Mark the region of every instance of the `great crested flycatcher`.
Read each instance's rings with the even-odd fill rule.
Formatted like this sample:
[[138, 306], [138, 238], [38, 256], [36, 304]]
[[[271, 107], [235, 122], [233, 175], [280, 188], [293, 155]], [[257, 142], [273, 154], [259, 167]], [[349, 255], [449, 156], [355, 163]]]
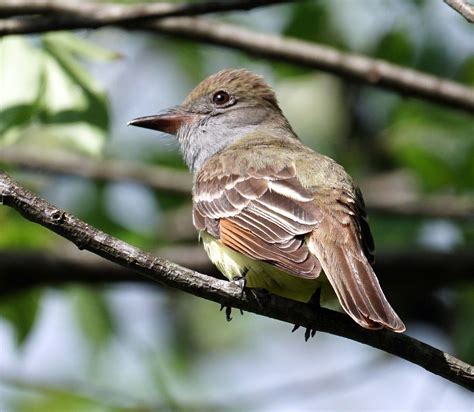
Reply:
[[361, 326], [371, 329], [388, 328], [401, 333], [406, 328], [386, 299], [371, 265], [374, 261], [374, 244], [366, 218], [365, 208], [361, 192], [343, 168], [333, 160], [303, 145], [296, 135], [279, 107], [275, 94], [260, 76], [241, 69], [221, 71], [204, 80], [190, 93], [181, 106], [174, 107], [161, 114], [134, 119], [128, 124], [175, 134], [184, 158], [194, 176], [193, 199], [193, 222], [200, 234], [210, 259], [229, 280], [236, 282], [242, 287], [263, 288], [278, 295], [306, 303], [319, 288], [323, 305], [335, 293], [343, 309]]

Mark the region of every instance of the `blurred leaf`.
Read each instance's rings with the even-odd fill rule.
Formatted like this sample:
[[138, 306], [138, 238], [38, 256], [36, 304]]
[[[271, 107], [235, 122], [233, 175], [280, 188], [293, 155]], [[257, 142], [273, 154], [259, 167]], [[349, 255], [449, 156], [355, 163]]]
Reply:
[[324, 43], [344, 49], [346, 48], [339, 30], [333, 27], [328, 7], [322, 2], [299, 2], [292, 7], [290, 16], [287, 24], [282, 33], [287, 36]]
[[474, 86], [474, 54], [464, 61], [459, 71], [459, 75], [457, 76], [459, 81], [464, 83], [469, 84]]
[[38, 47], [34, 47], [34, 43], [27, 41], [24, 37], [18, 36], [9, 36], [3, 38], [0, 42], [0, 74], [1, 94], [0, 105], [1, 111], [10, 106], [32, 104], [35, 100], [38, 94], [39, 89], [42, 63], [42, 54]]
[[431, 34], [429, 41], [423, 43], [423, 46], [421, 47], [417, 56], [417, 63], [415, 67], [416, 69], [442, 77], [452, 77], [457, 67], [457, 60], [453, 51], [448, 47], [447, 43], [442, 40], [441, 36], [438, 33], [439, 39], [434, 38], [433, 34]]
[[[14, 410], [17, 412], [98, 412], [111, 412], [123, 410], [124, 409], [102, 405], [97, 401], [83, 397], [70, 393], [58, 391], [54, 393], [49, 393], [45, 396], [40, 397], [36, 397], [33, 399], [22, 401]], [[49, 390], [46, 392], [54, 392]]]
[[460, 288], [458, 298], [456, 315], [455, 318], [453, 336], [456, 348], [456, 352], [461, 359], [471, 364], [474, 363], [474, 329], [472, 325], [474, 318], [474, 288], [472, 285], [469, 287]]
[[0, 208], [0, 248], [24, 248], [43, 248], [50, 244], [52, 244], [57, 237], [49, 230], [39, 225], [26, 220], [19, 214], [15, 211], [5, 208]]
[[374, 56], [385, 60], [404, 65], [412, 65], [414, 54], [414, 47], [411, 43], [409, 33], [402, 30], [392, 30], [380, 39], [375, 51]]
[[414, 247], [416, 244], [418, 231], [423, 220], [422, 219], [391, 216], [381, 216], [370, 213], [369, 220], [370, 227], [375, 241], [376, 250], [389, 250], [404, 249]]
[[[87, 72], [75, 59], [74, 55], [78, 53], [77, 49], [71, 50], [71, 41], [70, 36], [66, 33], [52, 33], [44, 36], [43, 42], [45, 49], [56, 61], [62, 69], [64, 74], [68, 77], [69, 81], [79, 86], [82, 90], [86, 99], [86, 104], [82, 111], [58, 111], [51, 121], [56, 122], [71, 122], [80, 120], [95, 125], [105, 133], [108, 127], [109, 120], [108, 111], [108, 107], [106, 98], [93, 78]], [[83, 43], [80, 48], [85, 48]], [[65, 48], [65, 44], [70, 46]]]
[[85, 335], [95, 347], [101, 347], [108, 343], [115, 330], [114, 324], [111, 312], [101, 291], [95, 289], [82, 287], [71, 287], [70, 292], [71, 298], [74, 306], [76, 315], [80, 326]]
[[459, 190], [473, 188], [474, 176], [474, 122], [471, 116], [415, 102], [409, 103], [404, 102], [400, 105], [393, 118], [391, 127], [386, 130], [385, 137], [395, 158], [402, 164], [416, 171], [426, 189], [431, 190], [446, 188], [453, 188]]
[[14, 37], [3, 40], [0, 46], [1, 62], [8, 61], [8, 65], [2, 63], [0, 78], [2, 89], [0, 128], [0, 146], [10, 144], [20, 140], [22, 144], [62, 147], [94, 155], [101, 152], [106, 137], [109, 124], [108, 103], [105, 95], [97, 84], [80, 64], [78, 59], [108, 59], [116, 57], [115, 53], [100, 48], [68, 33], [56, 33], [43, 36], [41, 42], [29, 42], [25, 39]]
[[202, 52], [202, 48], [199, 43], [188, 41], [171, 39], [165, 43], [161, 42], [158, 45], [161, 50], [165, 46], [169, 52], [173, 54], [179, 64], [185, 71], [191, 84], [196, 84], [206, 77], [205, 64], [204, 66], [205, 60]]
[[16, 340], [18, 345], [23, 345], [31, 332], [36, 321], [42, 294], [42, 289], [32, 289], [32, 290], [9, 296], [3, 297], [0, 302], [0, 316], [11, 323], [15, 331]]
[[54, 46], [62, 49], [69, 54], [77, 55], [77, 57], [98, 61], [107, 61], [119, 59], [122, 57], [120, 53], [100, 47], [89, 41], [83, 39], [68, 32], [50, 33], [44, 36], [44, 41], [54, 43]]

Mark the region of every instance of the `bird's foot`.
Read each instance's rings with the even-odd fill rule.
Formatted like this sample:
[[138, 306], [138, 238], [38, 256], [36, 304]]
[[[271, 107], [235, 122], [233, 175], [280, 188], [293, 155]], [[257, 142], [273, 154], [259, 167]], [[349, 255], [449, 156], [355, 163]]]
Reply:
[[[224, 310], [225, 309], [226, 320], [229, 322], [233, 319], [231, 315], [232, 311], [232, 308], [233, 307], [222, 304], [221, 305], [220, 311]], [[244, 313], [242, 309], [239, 309], [239, 310], [242, 316]]]
[[[319, 310], [321, 307], [320, 303], [321, 295], [321, 288], [318, 288], [311, 297], [309, 301], [308, 300], [308, 304], [312, 309]], [[318, 330], [315, 328], [306, 328], [304, 337], [306, 342], [310, 339], [308, 338], [313, 338]], [[291, 332], [293, 333], [301, 326], [295, 324]]]
[[233, 283], [239, 287], [241, 292], [241, 298], [243, 295], [246, 284], [246, 280], [245, 276], [237, 276], [239, 277], [235, 277], [232, 279], [232, 283]]
[[235, 284], [240, 288], [241, 292], [241, 298], [242, 296], [247, 282], [246, 278], [246, 274], [247, 274], [249, 269], [245, 267], [240, 275], [241, 276], [237, 276], [232, 279], [231, 282]]

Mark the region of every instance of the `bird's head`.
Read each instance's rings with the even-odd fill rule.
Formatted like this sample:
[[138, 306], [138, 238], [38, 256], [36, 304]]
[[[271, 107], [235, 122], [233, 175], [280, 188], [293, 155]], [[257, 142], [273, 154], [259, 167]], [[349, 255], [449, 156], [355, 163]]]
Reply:
[[274, 92], [262, 77], [243, 69], [227, 69], [219, 72], [202, 81], [186, 98], [182, 104], [155, 115], [137, 118], [129, 122], [130, 125], [152, 129], [176, 135], [186, 162], [192, 171], [198, 170], [205, 160], [226, 147], [249, 134], [263, 128], [269, 133], [293, 133], [286, 119], [281, 112]]

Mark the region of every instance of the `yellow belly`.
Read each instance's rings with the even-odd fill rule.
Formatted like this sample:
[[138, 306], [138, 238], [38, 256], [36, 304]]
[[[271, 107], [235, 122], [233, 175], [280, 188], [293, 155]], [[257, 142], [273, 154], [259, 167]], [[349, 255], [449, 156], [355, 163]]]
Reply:
[[203, 230], [200, 234], [205, 249], [210, 259], [217, 268], [221, 271], [224, 276], [230, 280], [241, 276], [245, 271], [246, 287], [255, 288], [263, 288], [277, 295], [301, 302], [308, 302], [315, 291], [321, 287], [321, 305], [327, 307], [339, 309], [336, 297], [323, 271], [317, 279], [306, 279], [288, 273], [268, 263], [252, 259], [229, 248]]

